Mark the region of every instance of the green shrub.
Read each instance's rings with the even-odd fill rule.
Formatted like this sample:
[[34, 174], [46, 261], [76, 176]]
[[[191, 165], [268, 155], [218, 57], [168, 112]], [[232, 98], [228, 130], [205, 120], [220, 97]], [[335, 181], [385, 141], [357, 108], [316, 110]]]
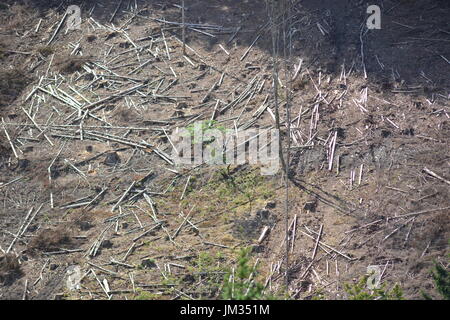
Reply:
[[384, 284], [379, 288], [371, 289], [367, 288], [366, 284], [369, 277], [369, 274], [360, 279], [357, 283], [353, 284], [345, 284], [344, 289], [348, 296], [348, 300], [403, 300], [403, 293], [401, 289], [397, 283], [391, 290], [386, 289], [386, 285]]
[[[215, 129], [220, 130], [222, 133], [226, 131], [225, 127], [217, 125], [218, 122], [214, 120], [204, 120], [206, 121], [196, 122], [190, 125], [186, 128], [191, 138], [194, 138], [195, 131], [198, 127], [203, 135], [206, 130], [211, 129]], [[202, 142], [202, 143], [206, 144], [210, 143], [214, 141], [214, 137], [209, 140], [197, 141], [194, 139], [193, 143], [198, 143]]]
[[138, 295], [133, 299], [138, 300], [156, 300], [161, 299], [161, 295], [159, 294], [151, 293], [147, 291], [145, 291], [141, 289], [137, 289]]
[[[446, 300], [450, 300], [450, 272], [442, 267], [441, 265], [436, 262], [435, 263], [434, 267], [431, 272], [436, 288], [436, 289], [442, 297], [442, 298]], [[426, 292], [422, 291], [422, 295], [425, 299], [430, 300], [432, 300], [432, 297], [428, 294]]]
[[231, 272], [227, 273], [222, 291], [222, 298], [226, 300], [259, 300], [268, 299], [268, 297], [264, 296], [264, 286], [260, 283], [256, 281], [250, 281], [251, 275], [255, 279], [257, 273], [257, 269], [250, 266], [249, 265], [250, 258], [249, 257], [250, 249], [242, 249], [239, 255], [238, 265], [234, 274], [234, 281], [232, 281], [232, 276]]

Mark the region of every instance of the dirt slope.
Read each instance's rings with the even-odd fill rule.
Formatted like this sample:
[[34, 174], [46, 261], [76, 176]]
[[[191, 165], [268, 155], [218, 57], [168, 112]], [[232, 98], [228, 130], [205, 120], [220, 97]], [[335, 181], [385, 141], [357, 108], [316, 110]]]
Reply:
[[[0, 33], [0, 114], [4, 121], [0, 136], [0, 247], [9, 253], [0, 259], [0, 299], [141, 299], [218, 298], [225, 273], [234, 266], [238, 248], [253, 246], [253, 261], [259, 265], [257, 280], [266, 285], [266, 293], [282, 294], [285, 266], [285, 193], [283, 175], [261, 176], [258, 165], [178, 167], [170, 161], [172, 146], [167, 136], [176, 128], [215, 118], [217, 128], [268, 128], [275, 127], [270, 29], [263, 1], [188, 1], [187, 56], [182, 54], [179, 1], [72, 1], [82, 8], [82, 30], [66, 30], [63, 18], [67, 5], [58, 1], [8, 1], [0, 7], [1, 26]], [[385, 1], [378, 3], [382, 8], [382, 29], [360, 32], [365, 20], [367, 4], [361, 1], [296, 1], [293, 9], [291, 68], [292, 74], [301, 61], [301, 67], [292, 85], [290, 171], [288, 211], [289, 228], [289, 297], [308, 300], [320, 292], [328, 299], [347, 299], [342, 285], [358, 280], [372, 264], [382, 269], [382, 281], [389, 287], [398, 282], [408, 298], [421, 299], [421, 289], [435, 295], [430, 272], [434, 260], [448, 268], [450, 158], [449, 153], [450, 44], [447, 1], [410, 1]], [[280, 70], [282, 130], [286, 146], [285, 72]], [[70, 291], [66, 283], [73, 266], [81, 267], [81, 289]], [[266, 226], [270, 231], [260, 244], [257, 240]], [[264, 113], [255, 119], [255, 111], [265, 105]]]

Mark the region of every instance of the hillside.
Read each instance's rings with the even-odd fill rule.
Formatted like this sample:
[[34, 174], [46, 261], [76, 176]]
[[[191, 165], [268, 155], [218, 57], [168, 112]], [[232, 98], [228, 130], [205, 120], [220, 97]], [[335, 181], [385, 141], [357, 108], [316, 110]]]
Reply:
[[[186, 0], [186, 51], [183, 55], [180, 1], [35, 1], [4, 1], [0, 6], [0, 218], [0, 299], [220, 299], [225, 276], [237, 266], [239, 249], [251, 247], [251, 264], [259, 267], [252, 281], [264, 284], [266, 295], [308, 300], [320, 295], [327, 299], [349, 299], [344, 285], [358, 282], [370, 266], [378, 266], [382, 283], [391, 288], [398, 283], [407, 299], [422, 299], [422, 290], [439, 299], [430, 271], [435, 261], [448, 270], [450, 166], [450, 76], [450, 3], [446, 1], [372, 1], [381, 7], [382, 29], [366, 29], [366, 1], [293, 1], [286, 29], [290, 50], [274, 53], [270, 16], [264, 1]], [[277, 129], [276, 108], [278, 105], [283, 157], [288, 163], [288, 180], [282, 169], [276, 175], [261, 175], [260, 165], [179, 165], [174, 163], [172, 133], [178, 128], [191, 128], [198, 121], [220, 130]], [[67, 6], [78, 5], [81, 9], [81, 29], [68, 30]], [[78, 288], [68, 288], [68, 278], [80, 283]], [[274, 61], [279, 66], [278, 79], [274, 79]]]

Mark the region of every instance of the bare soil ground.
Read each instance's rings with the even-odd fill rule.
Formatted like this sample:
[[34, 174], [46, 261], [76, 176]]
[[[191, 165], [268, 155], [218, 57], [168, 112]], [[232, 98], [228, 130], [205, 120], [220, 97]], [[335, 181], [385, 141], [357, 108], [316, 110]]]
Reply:
[[[0, 8], [0, 117], [0, 299], [145, 299], [219, 298], [221, 284], [227, 269], [235, 265], [237, 249], [252, 245], [254, 262], [258, 262], [260, 273], [256, 279], [266, 285], [266, 293], [281, 294], [284, 283], [285, 262], [285, 192], [282, 174], [262, 177], [258, 166], [243, 165], [226, 168], [210, 166], [182, 167], [171, 164], [172, 145], [167, 137], [176, 128], [214, 117], [218, 126], [266, 128], [275, 127], [270, 30], [264, 1], [187, 1], [187, 56], [182, 54], [179, 1], [28, 1], [6, 1]], [[382, 268], [382, 281], [389, 287], [398, 282], [409, 299], [421, 299], [421, 289], [436, 297], [430, 272], [434, 260], [448, 268], [450, 155], [449, 151], [450, 47], [449, 2], [445, 1], [373, 1], [382, 8], [382, 30], [366, 30], [366, 1], [311, 1], [294, 1], [292, 34], [291, 72], [302, 63], [292, 87], [289, 210], [289, 297], [307, 300], [320, 292], [328, 299], [346, 299], [343, 284], [358, 280], [372, 264]], [[81, 5], [82, 29], [66, 31], [63, 18], [69, 4]], [[68, 270], [75, 265], [82, 269], [81, 289], [72, 291], [67, 288]], [[286, 143], [285, 92], [280, 93], [282, 129]], [[257, 240], [266, 225], [271, 230], [260, 244]], [[279, 80], [283, 91], [288, 82], [282, 69]], [[253, 117], [260, 106], [266, 107], [260, 117]], [[320, 241], [313, 261], [313, 253], [319, 236]]]

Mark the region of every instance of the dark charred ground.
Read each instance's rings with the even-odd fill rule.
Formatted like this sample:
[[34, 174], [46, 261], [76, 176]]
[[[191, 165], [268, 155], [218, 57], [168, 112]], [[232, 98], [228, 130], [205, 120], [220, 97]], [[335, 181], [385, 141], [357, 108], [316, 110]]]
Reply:
[[[421, 298], [420, 290], [435, 293], [429, 272], [434, 260], [448, 267], [449, 211], [449, 185], [425, 173], [424, 167], [450, 180], [449, 129], [450, 48], [449, 1], [322, 1], [298, 1], [294, 8], [297, 18], [293, 35], [292, 62], [297, 64], [302, 58], [304, 68], [293, 88], [293, 113], [310, 108], [316, 101], [316, 85], [326, 97], [327, 103], [320, 105], [320, 123], [313, 146], [291, 149], [290, 221], [297, 214], [299, 227], [304, 226], [317, 233], [321, 224], [324, 228], [323, 241], [357, 259], [352, 261], [324, 251], [314, 267], [320, 278], [310, 273], [306, 278], [300, 278], [310, 261], [314, 242], [299, 232], [293, 242], [291, 257], [291, 290], [303, 289], [295, 298], [308, 298], [316, 291], [325, 290], [327, 298], [343, 299], [342, 286], [364, 274], [368, 265], [378, 265], [385, 270], [383, 280], [388, 284], [399, 282], [408, 298]], [[76, 264], [85, 265], [84, 252], [49, 256], [45, 254], [63, 248], [88, 250], [92, 242], [104, 228], [103, 223], [111, 214], [102, 207], [90, 212], [46, 209], [17, 242], [15, 253], [0, 259], [1, 299], [22, 298], [25, 278], [32, 282], [44, 275], [29, 291], [28, 298], [49, 299], [64, 291], [66, 267]], [[210, 235], [210, 242], [228, 243], [230, 247], [253, 244], [265, 224], [272, 228], [270, 235], [258, 248], [256, 256], [261, 259], [263, 276], [269, 276], [273, 264], [283, 260], [284, 206], [278, 178], [256, 181], [268, 190], [258, 190], [253, 204], [248, 208], [235, 201], [241, 193], [214, 192], [228, 184], [211, 172], [203, 169], [195, 173], [194, 187], [206, 186], [204, 193], [189, 192], [187, 201], [196, 204], [201, 226], [201, 232]], [[5, 183], [21, 176], [26, 178], [3, 189], [0, 219], [2, 249], [7, 248], [29, 208], [48, 202], [48, 190], [53, 190], [63, 204], [91, 194], [106, 184], [114, 188], [113, 194], [105, 196], [107, 201], [116, 199], [139, 174], [125, 170], [123, 175], [110, 170], [103, 176], [90, 177], [89, 185], [83, 184], [63, 162], [56, 161], [56, 186], [48, 186], [46, 168], [59, 150], [32, 143], [23, 147], [20, 161], [15, 160], [4, 134], [0, 141], [0, 181]], [[37, 79], [36, 71], [45, 72], [50, 59], [42, 49], [59, 20], [52, 15], [55, 9], [62, 16], [68, 3], [57, 1], [30, 1], [7, 1], [0, 13], [4, 18], [0, 38], [1, 88], [0, 115], [8, 122], [29, 121], [20, 112], [23, 101]], [[262, 1], [187, 1], [187, 21], [242, 28], [231, 43], [229, 34], [210, 37], [188, 31], [188, 44], [237, 80], [226, 84], [231, 88], [248, 81], [261, 71], [271, 76], [271, 47], [270, 30], [260, 29], [268, 19]], [[94, 141], [93, 154], [84, 152], [88, 143], [77, 142], [64, 151], [64, 158], [73, 157], [83, 169], [83, 161], [94, 156], [93, 163], [105, 171], [104, 154], [113, 151], [126, 160], [132, 153], [116, 145], [106, 147]], [[180, 255], [197, 255], [198, 251], [174, 249], [154, 235], [154, 246], [143, 246], [130, 263], [139, 266], [141, 258], [149, 255], [159, 261], [168, 262]], [[168, 21], [181, 21], [177, 2], [137, 1], [142, 16], [163, 18]], [[72, 1], [82, 6], [83, 15], [96, 3], [92, 16], [101, 23], [107, 24], [120, 1]], [[361, 34], [368, 4], [378, 4], [382, 9], [382, 29]], [[137, 38], [158, 33], [158, 25], [148, 19], [135, 17], [129, 27]], [[120, 105], [113, 110], [111, 118], [117, 124], [143, 124], [142, 118]], [[124, 254], [130, 243], [112, 233], [102, 249], [105, 255]], [[339, 173], [327, 170], [328, 137], [336, 131], [338, 137], [335, 157], [339, 157]], [[176, 211], [185, 180], [181, 180], [169, 198], [158, 199], [158, 205], [167, 213]], [[84, 33], [83, 43], [85, 54], [95, 61], [99, 55], [97, 47], [109, 42], [108, 35], [97, 36], [93, 44]], [[228, 251], [198, 246], [195, 234], [189, 233], [183, 240], [202, 252], [224, 252], [229, 263], [233, 257]], [[53, 50], [63, 63], [68, 57], [67, 41], [61, 33], [54, 44]], [[124, 1], [113, 22], [118, 25], [129, 19], [133, 1]], [[157, 188], [170, 179], [166, 171], [158, 164], [151, 185]], [[159, 272], [146, 271], [138, 276], [140, 283], [161, 281]], [[254, 178], [250, 167], [233, 173], [243, 185]], [[144, 158], [132, 160], [129, 165], [141, 168], [156, 164], [157, 158]], [[170, 113], [156, 105], [150, 120], [170, 118]], [[245, 61], [238, 61], [259, 32], [263, 33]], [[354, 101], [362, 97], [366, 87], [370, 93], [363, 113]], [[313, 116], [309, 111], [299, 122], [306, 134], [305, 138]], [[217, 78], [210, 74], [197, 83], [200, 88], [208, 88]], [[13, 139], [24, 135], [24, 128], [7, 127]], [[199, 99], [187, 86], [179, 86], [175, 91]], [[44, 31], [37, 35], [28, 31], [35, 27], [42, 18]], [[441, 208], [447, 209], [400, 218], [398, 216]], [[92, 261], [109, 267], [105, 256], [101, 255]], [[266, 113], [257, 124], [263, 126], [272, 121]], [[88, 290], [100, 291], [93, 280], [85, 284]], [[362, 39], [367, 77], [364, 78], [361, 50]], [[342, 105], [334, 98], [348, 90]], [[79, 295], [70, 292], [69, 298], [89, 298], [86, 293]], [[168, 27], [167, 34], [180, 36], [179, 30]], [[242, 207], [230, 217], [226, 215], [235, 205]], [[232, 57], [225, 57], [218, 44], [230, 51]], [[75, 61], [68, 65], [69, 74], [78, 68]], [[67, 66], [56, 65], [56, 72], [64, 73]], [[356, 174], [355, 182], [348, 182], [352, 171]], [[168, 226], [176, 229], [182, 219]], [[177, 276], [186, 277], [193, 274], [180, 272]], [[111, 285], [122, 287], [123, 283], [118, 280]], [[265, 209], [267, 200], [276, 204]], [[176, 72], [193, 72], [184, 67]], [[71, 42], [80, 37], [69, 34]], [[325, 36], [318, 28], [318, 23], [324, 28]], [[362, 167], [361, 185], [357, 180]], [[348, 75], [342, 81], [342, 69]], [[260, 65], [260, 70], [247, 68]], [[225, 201], [214, 201], [224, 196]], [[102, 298], [102, 292], [93, 293]]]
[[[433, 93], [445, 93], [450, 86], [450, 80], [445, 71], [449, 67], [450, 42], [448, 37], [450, 4], [447, 0], [436, 0], [432, 1], [418, 0], [411, 1], [403, 0], [372, 1], [352, 0], [335, 1], [331, 0], [316, 1], [312, 0], [295, 1], [293, 13], [301, 16], [294, 25], [292, 55], [304, 58], [306, 64], [337, 75], [341, 72], [340, 66], [345, 63], [349, 66], [355, 63], [361, 70], [361, 41], [364, 47], [366, 68], [371, 84], [381, 84], [384, 89], [393, 89], [402, 81], [406, 82], [401, 86], [423, 86], [418, 93], [431, 97]], [[242, 33], [232, 44], [247, 46], [253, 42], [256, 32], [261, 32], [266, 36], [254, 45], [271, 54], [272, 48], [269, 29], [262, 30], [258, 29], [267, 19], [267, 12], [263, 1], [257, 0], [236, 1], [231, 0], [211, 1], [206, 4], [200, 1], [189, 2], [187, 13], [187, 23], [203, 23], [231, 27], [242, 26]], [[172, 5], [178, 2], [168, 1], [156, 2], [139, 0], [138, 4], [143, 7], [139, 14], [155, 13], [168, 21], [176, 22], [180, 21], [180, 11]], [[80, 5], [84, 12], [95, 6], [92, 16], [101, 22], [109, 22], [120, 1], [90, 1], [74, 0], [71, 4]], [[8, 0], [5, 4], [24, 3], [38, 10], [42, 16], [50, 7], [63, 13], [65, 1], [54, 0], [50, 1], [29, 0], [25, 1]], [[369, 5], [380, 5], [382, 26], [381, 30], [368, 30], [364, 28], [367, 15], [366, 10]], [[124, 0], [115, 16], [116, 22], [129, 12], [131, 5]], [[211, 49], [220, 41], [227, 38], [216, 37], [208, 40], [207, 48]], [[186, 41], [196, 41], [195, 33], [190, 32]], [[325, 33], [326, 41], [318, 30], [317, 23], [321, 25]], [[178, 29], [175, 34], [181, 35]]]

